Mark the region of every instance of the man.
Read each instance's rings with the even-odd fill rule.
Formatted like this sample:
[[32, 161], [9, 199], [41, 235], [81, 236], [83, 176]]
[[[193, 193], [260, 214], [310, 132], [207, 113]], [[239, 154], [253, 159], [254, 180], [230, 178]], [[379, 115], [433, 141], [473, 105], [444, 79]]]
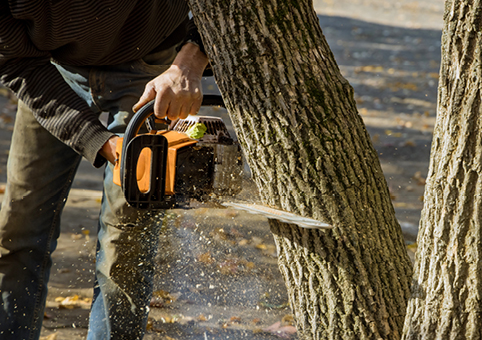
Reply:
[[[156, 100], [155, 111], [156, 117], [183, 118], [198, 111], [202, 98], [200, 80], [208, 61], [193, 23], [189, 21], [187, 4], [181, 0], [116, 0], [72, 0], [56, 1], [0, 0], [0, 80], [20, 98], [8, 163], [7, 186], [0, 214], [0, 339], [35, 339], [39, 337], [45, 304], [51, 259], [60, 231], [60, 214], [82, 155], [98, 168], [106, 163], [103, 200], [99, 224], [96, 283], [87, 339], [141, 339], [144, 335], [153, 283], [153, 260], [158, 243], [159, 220], [154, 213], [139, 211], [127, 205], [120, 188], [112, 184], [112, 169], [116, 160], [115, 145], [134, 111], [152, 99]], [[105, 128], [97, 118], [101, 112], [108, 112], [109, 118]]]

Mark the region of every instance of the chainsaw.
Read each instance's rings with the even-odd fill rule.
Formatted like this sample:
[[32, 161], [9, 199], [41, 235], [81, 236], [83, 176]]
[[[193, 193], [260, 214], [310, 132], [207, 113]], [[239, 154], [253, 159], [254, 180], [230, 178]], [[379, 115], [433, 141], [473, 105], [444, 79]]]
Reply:
[[[140, 109], [131, 119], [126, 129], [124, 136], [118, 139], [116, 147], [117, 160], [114, 169], [114, 183], [120, 186], [129, 205], [139, 209], [168, 209], [188, 207], [191, 201], [206, 202], [214, 200], [224, 206], [241, 210], [309, 228], [332, 228], [328, 224], [277, 209], [261, 205], [226, 201], [226, 198], [232, 198], [242, 190], [243, 171], [244, 167], [241, 148], [238, 142], [231, 137], [222, 118], [210, 116], [192, 116], [172, 122], [167, 119], [157, 119], [153, 114], [155, 101], [151, 101]], [[216, 95], [204, 95], [202, 106], [224, 106], [223, 97]]]

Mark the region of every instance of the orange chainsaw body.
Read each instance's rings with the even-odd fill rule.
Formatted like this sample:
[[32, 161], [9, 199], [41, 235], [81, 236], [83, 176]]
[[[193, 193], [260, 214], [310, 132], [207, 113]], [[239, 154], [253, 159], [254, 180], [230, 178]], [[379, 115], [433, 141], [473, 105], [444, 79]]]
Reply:
[[[174, 195], [174, 189], [176, 178], [176, 163], [178, 150], [188, 146], [195, 145], [197, 141], [191, 139], [184, 134], [176, 131], [162, 130], [164, 131], [156, 131], [155, 134], [162, 135], [167, 139], [168, 145], [168, 152], [167, 156], [165, 195]], [[137, 184], [140, 192], [145, 193], [149, 191], [151, 176], [151, 155], [152, 151], [148, 148], [144, 148], [141, 152], [138, 159], [136, 172]], [[116, 147], [117, 160], [114, 169], [114, 175], [113, 182], [117, 185], [121, 186], [120, 166], [122, 154], [123, 138], [119, 138]]]
[[[154, 100], [139, 110], [131, 119], [122, 138], [117, 141], [116, 149], [117, 159], [114, 169], [113, 182], [121, 187], [128, 204], [138, 209], [166, 209], [187, 206], [191, 200], [205, 202], [214, 197], [236, 195], [241, 189], [241, 176], [243, 169], [241, 150], [238, 142], [231, 138], [221, 117], [201, 116], [190, 117], [166, 124], [165, 120], [157, 121], [153, 114]], [[202, 105], [223, 105], [220, 96], [204, 96]], [[147, 133], [139, 133], [143, 124], [147, 127]]]

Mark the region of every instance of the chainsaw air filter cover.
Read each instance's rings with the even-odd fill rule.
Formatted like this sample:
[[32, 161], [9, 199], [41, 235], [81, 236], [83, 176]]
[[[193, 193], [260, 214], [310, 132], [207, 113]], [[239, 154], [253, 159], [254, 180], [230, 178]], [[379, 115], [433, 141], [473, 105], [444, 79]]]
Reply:
[[205, 142], [209, 142], [231, 144], [234, 142], [230, 135], [222, 118], [210, 116], [189, 116], [185, 119], [179, 119], [172, 129], [175, 131], [186, 133], [192, 126], [201, 123], [205, 125], [207, 129], [203, 137], [199, 141]]

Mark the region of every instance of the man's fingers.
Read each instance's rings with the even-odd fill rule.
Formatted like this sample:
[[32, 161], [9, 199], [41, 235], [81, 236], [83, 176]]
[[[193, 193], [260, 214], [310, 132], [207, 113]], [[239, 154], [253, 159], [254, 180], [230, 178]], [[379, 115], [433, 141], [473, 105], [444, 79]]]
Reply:
[[155, 102], [154, 107], [154, 113], [157, 118], [161, 119], [166, 117], [167, 115], [168, 110], [170, 110], [170, 100], [167, 100], [167, 96], [163, 95], [164, 96], [158, 95]]
[[180, 117], [181, 110], [182, 104], [181, 100], [177, 99], [178, 100], [172, 100], [169, 105], [169, 110], [168, 108], [167, 116], [170, 120], [174, 120]]
[[197, 114], [201, 106], [202, 102], [202, 96], [199, 98], [195, 99], [192, 103], [189, 113], [189, 115], [193, 115], [193, 116]]
[[188, 107], [184, 105], [182, 105], [180, 109], [179, 118], [182, 119], [186, 119], [189, 115], [190, 112]]
[[190, 115], [194, 115], [193, 112], [194, 112], [193, 107], [191, 104], [189, 107], [187, 106], [183, 108], [187, 111], [185, 111], [185, 117], [181, 119], [184, 119], [188, 117]]
[[157, 118], [161, 119], [166, 117], [168, 113], [168, 110], [170, 110], [171, 101], [175, 96], [171, 88], [170, 87], [160, 88], [156, 95], [155, 100], [154, 109], [154, 113]]
[[149, 83], [146, 86], [144, 91], [138, 102], [132, 107], [133, 112], [136, 112], [145, 105], [156, 97], [156, 92], [153, 86]]

